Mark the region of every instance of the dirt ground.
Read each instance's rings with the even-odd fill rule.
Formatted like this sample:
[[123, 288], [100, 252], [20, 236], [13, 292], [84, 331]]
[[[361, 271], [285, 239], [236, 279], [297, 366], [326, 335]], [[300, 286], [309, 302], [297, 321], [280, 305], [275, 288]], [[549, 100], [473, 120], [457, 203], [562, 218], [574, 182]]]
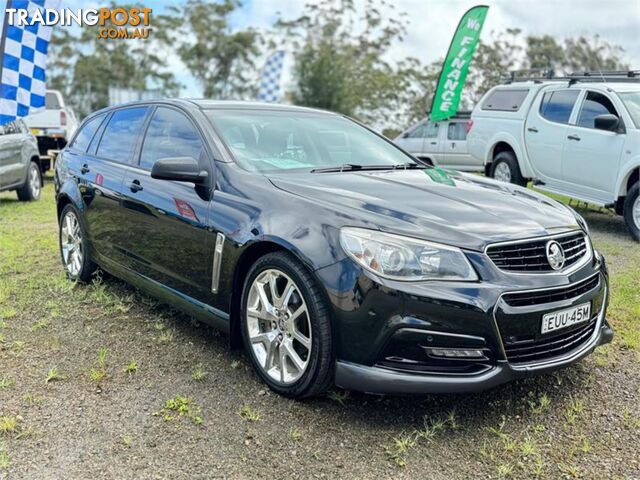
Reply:
[[595, 245], [608, 258], [612, 279], [612, 302], [609, 318], [617, 332], [615, 342], [578, 364], [561, 372], [509, 384], [483, 394], [410, 398], [378, 397], [335, 390], [323, 397], [297, 403], [272, 394], [260, 382], [241, 353], [228, 353], [225, 337], [161, 305], [113, 278], [98, 279], [91, 285], [75, 285], [64, 278], [57, 248], [57, 231], [52, 186], [49, 182], [39, 203], [20, 203], [9, 193], [0, 194], [0, 479], [141, 478], [145, 479], [216, 478], [395, 478], [458, 479], [481, 478], [640, 478], [640, 245], [631, 241], [621, 219], [605, 211], [581, 209], [592, 230]]

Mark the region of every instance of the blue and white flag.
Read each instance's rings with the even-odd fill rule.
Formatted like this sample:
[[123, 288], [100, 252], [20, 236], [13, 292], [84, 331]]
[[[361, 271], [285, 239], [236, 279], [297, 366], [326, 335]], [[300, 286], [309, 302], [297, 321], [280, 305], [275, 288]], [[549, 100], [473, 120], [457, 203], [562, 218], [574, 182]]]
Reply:
[[[59, 9], [60, 0], [7, 0], [6, 3], [0, 0], [0, 7], [5, 16], [0, 33], [0, 52], [2, 56], [2, 62], [0, 66], [0, 126], [22, 117], [36, 113], [45, 109], [46, 84], [46, 57], [53, 27], [37, 23], [30, 25], [33, 14], [36, 10]], [[25, 25], [11, 24], [9, 17], [5, 9], [27, 10], [28, 14]]]
[[281, 50], [275, 52], [268, 58], [262, 71], [260, 86], [258, 97], [259, 101], [275, 103], [280, 101], [281, 93], [281, 81], [285, 52]]

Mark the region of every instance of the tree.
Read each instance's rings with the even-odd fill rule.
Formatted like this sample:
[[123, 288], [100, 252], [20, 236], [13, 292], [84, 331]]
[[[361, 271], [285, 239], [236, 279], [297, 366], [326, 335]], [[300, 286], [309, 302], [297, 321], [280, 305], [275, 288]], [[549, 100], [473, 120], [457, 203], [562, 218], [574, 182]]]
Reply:
[[260, 34], [252, 28], [243, 30], [233, 31], [230, 25], [230, 16], [242, 3], [238, 0], [224, 0], [220, 2], [209, 2], [205, 0], [189, 0], [180, 7], [172, 7], [166, 18], [171, 21], [174, 28], [172, 38], [175, 43], [179, 56], [189, 71], [202, 86], [205, 97], [226, 99], [233, 98], [244, 98], [255, 95], [257, 81], [252, 81], [251, 72], [255, 70], [255, 59], [259, 52]]
[[412, 58], [395, 64], [386, 59], [393, 44], [402, 41], [406, 31], [406, 14], [393, 15], [393, 6], [382, 1], [366, 0], [363, 8], [357, 9], [353, 0], [324, 0], [316, 4], [307, 4], [301, 16], [291, 21], [279, 20], [275, 25], [295, 53], [294, 77], [295, 85], [290, 99], [296, 104], [339, 112], [373, 124], [388, 123], [389, 115], [407, 94], [402, 85], [406, 86], [416, 81], [413, 75], [421, 70], [415, 66], [420, 62]]
[[[109, 105], [109, 86], [145, 91], [151, 88], [164, 95], [176, 95], [179, 87], [173, 74], [167, 70], [166, 56], [161, 53], [166, 46], [169, 39], [162, 33], [168, 30], [162, 26], [163, 18], [154, 19], [154, 29], [149, 39], [109, 40], [98, 38], [100, 25], [84, 27], [79, 34], [73, 34], [70, 30], [58, 28], [54, 29], [48, 57], [49, 87], [61, 89], [68, 100], [82, 116]], [[128, 9], [137, 5], [117, 5]], [[116, 4], [112, 2], [111, 7], [115, 8]], [[114, 25], [106, 24], [107, 29]]]

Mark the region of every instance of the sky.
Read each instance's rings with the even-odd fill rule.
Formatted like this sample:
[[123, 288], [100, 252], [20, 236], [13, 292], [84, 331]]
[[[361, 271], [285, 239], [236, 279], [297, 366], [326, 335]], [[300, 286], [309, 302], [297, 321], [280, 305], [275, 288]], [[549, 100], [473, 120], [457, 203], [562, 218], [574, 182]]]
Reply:
[[[524, 34], [542, 35], [547, 34], [560, 38], [579, 35], [592, 36], [599, 35], [602, 39], [624, 47], [627, 63], [640, 70], [640, 0], [489, 0], [484, 3], [490, 6], [482, 35], [482, 39], [490, 39], [492, 31], [500, 32], [508, 28], [520, 28]], [[460, 17], [469, 7], [483, 2], [467, 0], [387, 0], [399, 11], [407, 12], [411, 20], [405, 40], [393, 46], [390, 52], [390, 58], [416, 57], [426, 64], [444, 57]], [[302, 12], [305, 0], [244, 0], [242, 8], [233, 14], [232, 23], [234, 28], [270, 26], [282, 11], [284, 18], [294, 18]], [[196, 81], [182, 69], [179, 58], [168, 59], [180, 82], [185, 86], [182, 93], [186, 96], [201, 96], [201, 90]], [[175, 2], [167, 0], [148, 0], [141, 3], [159, 12]], [[88, 7], [90, 3], [79, 0], [63, 0], [63, 6], [71, 8]], [[362, 4], [362, 0], [355, 0], [357, 4]]]

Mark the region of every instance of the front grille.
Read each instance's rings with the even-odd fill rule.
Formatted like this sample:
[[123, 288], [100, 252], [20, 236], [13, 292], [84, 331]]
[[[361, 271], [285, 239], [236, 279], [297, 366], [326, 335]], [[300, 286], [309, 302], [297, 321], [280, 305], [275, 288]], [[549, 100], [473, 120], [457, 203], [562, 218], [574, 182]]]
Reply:
[[524, 364], [539, 361], [564, 355], [579, 347], [587, 341], [594, 333], [597, 322], [597, 314], [589, 323], [580, 325], [573, 329], [547, 337], [514, 341], [510, 343], [503, 339], [506, 356], [508, 361], [512, 364]]
[[587, 254], [588, 248], [584, 232], [577, 232], [573, 234], [528, 241], [491, 246], [487, 247], [487, 254], [498, 268], [505, 271], [513, 272], [542, 273], [554, 271], [548, 261], [546, 253], [546, 245], [551, 240], [557, 241], [561, 246], [565, 255], [564, 269], [576, 264]]
[[599, 283], [599, 274], [588, 279], [568, 287], [517, 293], [509, 293], [502, 296], [503, 300], [509, 305], [515, 307], [539, 305], [575, 298], [580, 296], [598, 287]]

